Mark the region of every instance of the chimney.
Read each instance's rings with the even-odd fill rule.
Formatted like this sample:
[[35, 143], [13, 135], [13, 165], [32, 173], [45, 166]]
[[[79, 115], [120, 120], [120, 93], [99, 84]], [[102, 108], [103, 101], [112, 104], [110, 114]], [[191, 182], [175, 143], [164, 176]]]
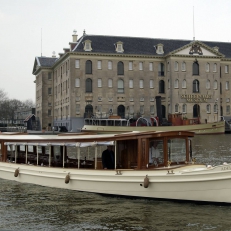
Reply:
[[75, 29], [73, 32], [72, 39], [73, 37], [73, 41], [71, 42], [76, 43], [77, 41], [77, 35], [78, 37], [77, 32]]
[[55, 52], [54, 50], [52, 53], [52, 58], [55, 58], [56, 57]]

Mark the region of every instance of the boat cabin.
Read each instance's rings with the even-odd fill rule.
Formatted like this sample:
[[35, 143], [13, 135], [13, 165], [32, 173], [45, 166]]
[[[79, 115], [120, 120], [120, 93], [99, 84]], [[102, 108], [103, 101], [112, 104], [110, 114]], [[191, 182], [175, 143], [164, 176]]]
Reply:
[[12, 163], [52, 167], [72, 168], [83, 169], [103, 169], [102, 164], [102, 153], [109, 145], [113, 146], [113, 150], [115, 154], [115, 164], [114, 169], [132, 169], [136, 170], [149, 169], [160, 169], [164, 167], [181, 166], [187, 164], [192, 160], [191, 143], [191, 139], [194, 135], [194, 132], [181, 131], [159, 132], [137, 132], [132, 132], [117, 134], [90, 134], [78, 133], [74, 134], [70, 133], [54, 135], [33, 135], [14, 133], [0, 133], [0, 140], [1, 147], [0, 156], [0, 161]]

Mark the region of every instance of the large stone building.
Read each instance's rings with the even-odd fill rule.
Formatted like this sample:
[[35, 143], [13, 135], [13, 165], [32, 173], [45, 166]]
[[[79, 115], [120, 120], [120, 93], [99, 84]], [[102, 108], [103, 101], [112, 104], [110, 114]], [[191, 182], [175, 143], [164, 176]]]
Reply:
[[59, 54], [59, 57], [36, 57], [34, 62], [33, 73], [36, 77], [36, 115], [40, 120], [41, 127], [50, 127], [60, 125], [67, 126], [69, 131], [79, 129], [83, 124], [84, 118], [92, 116], [105, 117], [116, 115], [126, 118], [143, 116], [148, 117], [156, 116], [156, 96], [161, 97], [162, 118], [168, 118], [169, 114], [181, 113], [188, 118], [199, 117], [201, 122], [207, 121], [211, 122], [219, 120], [221, 115], [230, 116], [230, 74], [229, 67], [231, 63], [231, 43], [221, 42], [163, 39], [92, 35], [88, 35], [84, 32], [79, 40], [74, 32], [73, 41], [69, 43], [69, 48], [63, 48], [64, 52]]

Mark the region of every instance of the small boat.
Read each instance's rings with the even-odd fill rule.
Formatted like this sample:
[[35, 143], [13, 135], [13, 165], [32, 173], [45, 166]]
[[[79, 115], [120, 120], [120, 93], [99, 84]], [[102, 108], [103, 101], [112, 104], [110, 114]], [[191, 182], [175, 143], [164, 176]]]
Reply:
[[178, 130], [185, 131], [191, 131], [198, 135], [213, 134], [225, 134], [225, 120], [217, 122], [205, 123], [200, 123], [199, 119], [184, 119], [180, 117], [182, 116], [178, 114], [171, 117], [170, 122], [166, 122], [159, 126], [157, 117], [146, 118], [142, 117], [138, 118], [136, 121], [132, 121], [132, 123], [130, 119], [123, 119], [117, 116], [114, 116], [106, 118], [98, 118], [94, 117], [90, 118], [85, 118], [84, 122], [84, 126], [82, 127], [81, 131], [96, 132], [99, 134], [104, 133], [116, 133], [136, 131], [180, 131]]
[[[126, 133], [114, 134], [66, 133], [55, 135], [46, 135], [44, 134], [34, 135], [15, 133], [0, 133], [1, 152], [0, 161], [0, 178], [25, 183], [35, 184], [43, 186], [96, 193], [115, 195], [150, 198], [193, 201], [215, 202], [224, 203], [231, 203], [231, 164], [224, 163], [223, 165], [211, 166], [197, 163], [195, 159], [192, 155], [192, 145], [194, 132], [184, 131], [178, 131], [158, 132], [152, 131], [144, 132], [135, 131]], [[112, 146], [114, 151], [114, 167], [111, 169], [103, 169], [102, 164], [101, 153], [108, 146]], [[154, 148], [158, 148], [158, 156], [153, 156]]]

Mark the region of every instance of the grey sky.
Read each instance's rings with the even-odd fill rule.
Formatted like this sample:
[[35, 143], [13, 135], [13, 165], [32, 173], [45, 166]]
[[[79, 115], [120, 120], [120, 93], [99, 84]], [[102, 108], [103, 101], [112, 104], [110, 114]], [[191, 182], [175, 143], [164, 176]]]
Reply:
[[54, 50], [58, 56], [72, 39], [73, 29], [77, 30], [78, 37], [80, 37], [85, 29], [87, 34], [113, 35], [139, 37], [167, 38], [182, 39], [193, 39], [193, 5], [194, 9], [195, 35], [196, 40], [222, 41], [227, 42], [231, 41], [231, 31], [228, 26], [231, 21], [231, 13], [230, 15], [231, 4], [231, 0], [164, 0], [160, 1], [152, 0], [44, 0], [0, 0], [0, 58], [1, 62], [0, 69], [0, 88], [8, 93], [9, 98], [15, 98], [21, 100], [31, 99], [35, 102], [35, 89], [34, 78], [32, 71], [35, 56], [41, 56], [41, 27], [42, 29], [42, 55], [50, 57]]

